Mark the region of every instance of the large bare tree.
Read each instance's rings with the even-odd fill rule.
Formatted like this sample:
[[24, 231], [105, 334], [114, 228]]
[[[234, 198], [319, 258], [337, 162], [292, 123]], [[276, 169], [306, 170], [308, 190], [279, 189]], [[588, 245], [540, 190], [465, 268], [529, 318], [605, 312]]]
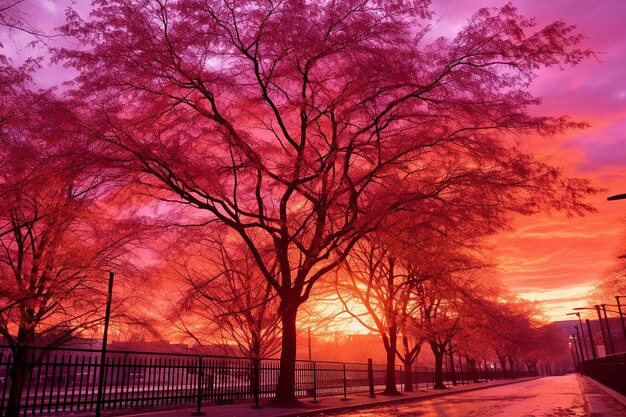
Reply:
[[[480, 206], [483, 218], [497, 224], [506, 211], [531, 214], [549, 206], [577, 213], [588, 210], [580, 199], [592, 190], [586, 181], [563, 178], [558, 169], [537, 160], [519, 146], [517, 135], [535, 132], [547, 136], [578, 125], [560, 117], [533, 116], [529, 109], [540, 101], [526, 90], [540, 67], [575, 64], [592, 53], [577, 48], [581, 36], [561, 21], [537, 29], [510, 4], [498, 10], [479, 10], [453, 39], [424, 40], [431, 17], [426, 1], [373, 1], [363, 0], [304, 2], [298, 0], [210, 1], [95, 1], [92, 17], [83, 21], [73, 13], [64, 33], [77, 39], [80, 47], [60, 51], [59, 57], [80, 71], [74, 96], [88, 137], [108, 161], [114, 160], [151, 196], [198, 209], [194, 216], [221, 222], [231, 228], [248, 247], [261, 273], [279, 297], [282, 326], [281, 366], [276, 401], [295, 402], [296, 319], [299, 310], [318, 280], [341, 263], [357, 241], [375, 228], [390, 214], [417, 204], [434, 213], [445, 205]], [[273, 245], [273, 257], [265, 258], [258, 250]]]

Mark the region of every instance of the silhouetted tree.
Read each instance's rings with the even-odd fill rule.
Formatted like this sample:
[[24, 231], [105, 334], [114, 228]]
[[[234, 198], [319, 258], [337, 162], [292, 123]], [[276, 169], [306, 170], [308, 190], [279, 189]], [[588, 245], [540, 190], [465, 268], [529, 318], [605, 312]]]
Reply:
[[261, 275], [256, 263], [245, 245], [228, 243], [228, 236], [220, 236], [213, 231], [186, 230], [176, 236], [177, 247], [175, 253], [166, 255], [169, 259], [167, 266], [172, 282], [182, 283], [182, 296], [173, 307], [170, 316], [177, 328], [203, 346], [219, 342], [227, 352], [254, 358], [271, 357], [280, 351], [280, 318], [277, 299], [272, 287]]
[[[528, 215], [548, 207], [580, 213], [590, 209], [580, 199], [592, 190], [586, 181], [565, 179], [558, 170], [537, 160], [518, 145], [513, 135], [535, 132], [548, 136], [579, 125], [564, 118], [532, 116], [529, 108], [539, 102], [525, 90], [540, 67], [575, 64], [592, 53], [576, 47], [582, 37], [561, 21], [536, 30], [532, 21], [519, 16], [512, 5], [477, 12], [453, 40], [438, 39], [429, 44], [424, 40], [431, 17], [426, 1], [324, 1], [316, 2], [255, 0], [242, 3], [211, 0], [157, 1], [96, 0], [91, 18], [84, 21], [72, 14], [64, 32], [76, 38], [81, 48], [62, 50], [60, 56], [80, 71], [74, 99], [90, 107], [80, 110], [90, 140], [95, 140], [104, 158], [115, 161], [150, 195], [199, 209], [196, 216], [226, 224], [246, 244], [259, 269], [278, 296], [282, 325], [282, 346], [277, 402], [295, 402], [296, 315], [319, 279], [342, 263], [354, 245], [391, 214], [420, 203], [435, 213], [442, 205], [481, 206], [482, 216], [497, 225], [508, 210]], [[271, 260], [259, 252], [271, 244], [275, 251]]]

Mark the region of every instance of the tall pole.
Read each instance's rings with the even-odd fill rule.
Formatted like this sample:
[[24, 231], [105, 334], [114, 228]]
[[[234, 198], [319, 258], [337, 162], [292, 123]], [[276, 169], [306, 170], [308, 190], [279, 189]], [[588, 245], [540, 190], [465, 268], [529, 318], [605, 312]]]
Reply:
[[597, 354], [596, 349], [593, 338], [593, 335], [590, 324], [590, 320], [589, 319], [585, 319], [588, 331], [591, 348], [592, 354], [594, 359], [598, 358], [597, 357]]
[[580, 333], [578, 327], [579, 326], [574, 326], [574, 328], [576, 332], [576, 337], [581, 358], [584, 362], [585, 359], [583, 353], [583, 349], [581, 341]]
[[311, 331], [309, 327], [308, 330], [308, 360], [311, 361], [312, 359], [311, 339]]
[[607, 305], [603, 304], [601, 305], [606, 323], [606, 326], [608, 337], [610, 343], [611, 349], [611, 353], [615, 355], [615, 350], [609, 322], [606, 310], [606, 306]]
[[99, 377], [97, 401], [96, 406], [95, 417], [100, 417], [104, 394], [103, 389], [104, 391], [105, 374], [106, 370], [105, 366], [107, 346], [108, 332], [110, 318], [114, 273], [110, 272], [109, 276], [107, 300], [106, 304], [104, 328], [103, 334]]
[[605, 349], [605, 355], [608, 354], [608, 346], [607, 339], [605, 334], [604, 325], [600, 311], [600, 306], [598, 305], [593, 306], [596, 310], [601, 331], [603, 341]]
[[[583, 369], [583, 372], [585, 369], [585, 361], [583, 353], [582, 345], [580, 335], [579, 330], [577, 326], [575, 326], [576, 333], [580, 350], [580, 355], [582, 360], [581, 365]], [[587, 373], [585, 372], [584, 372], [585, 374]]]
[[[575, 351], [578, 364], [579, 366], [582, 362], [580, 358], [578, 349], [576, 345], [576, 338], [575, 334], [572, 334], [572, 338], [574, 350]], [[577, 371], [578, 373], [578, 370]]]
[[620, 298], [624, 297], [622, 296], [615, 296], [617, 303], [618, 310], [619, 312], [621, 325], [623, 330], [624, 337], [625, 343], [626, 341], [626, 326], [624, 320], [624, 315], [621, 307]]
[[577, 312], [576, 314], [578, 317], [580, 325], [580, 330], [582, 337], [582, 341], [584, 348], [585, 354], [588, 361], [590, 358], [589, 353], [587, 348], [587, 344], [585, 339], [585, 335], [582, 321], [580, 313]]

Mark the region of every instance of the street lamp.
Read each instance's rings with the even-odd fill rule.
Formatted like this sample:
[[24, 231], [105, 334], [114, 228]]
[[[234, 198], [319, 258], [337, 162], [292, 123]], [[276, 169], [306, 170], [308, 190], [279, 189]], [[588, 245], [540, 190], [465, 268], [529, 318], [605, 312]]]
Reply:
[[585, 359], [584, 358], [583, 351], [580, 334], [579, 331], [578, 326], [574, 326], [574, 330], [575, 328], [578, 344], [578, 346], [580, 351], [580, 355], [583, 361], [583, 368]]
[[590, 324], [590, 320], [588, 319], [585, 320], [587, 326], [589, 337], [592, 353], [594, 359], [597, 359], [596, 347], [595, 346], [593, 338], [593, 335]]
[[582, 356], [582, 352], [580, 352], [577, 346], [576, 342], [576, 334], [572, 334], [571, 337], [573, 341], [574, 349], [576, 353], [576, 357], [578, 362], [578, 371], [580, 374], [580, 369], [583, 362]]
[[[622, 306], [619, 301], [619, 298], [625, 298], [625, 296], [616, 296], [618, 304], [614, 305], [610, 304], [601, 304], [605, 317], [606, 322], [607, 320], [607, 329], [609, 324], [608, 318], [606, 313], [608, 312], [618, 314], [620, 318], [620, 320], [624, 334], [625, 341], [626, 339], [626, 328], [624, 325], [624, 321], [623, 312], [621, 308]], [[605, 309], [607, 307], [618, 307], [618, 311]], [[609, 333], [611, 342], [613, 346], [612, 336], [609, 329]], [[615, 349], [613, 348], [613, 353], [615, 353]]]
[[[578, 312], [574, 312], [576, 313], [568, 313], [565, 315], [576, 315], [578, 318], [580, 325], [580, 329], [584, 346], [584, 351], [588, 360], [590, 359], [589, 354], [585, 340], [585, 337], [583, 325], [580, 313]], [[582, 349], [581, 352], [582, 354]]]
[[597, 314], [603, 340], [605, 348], [605, 354], [607, 354], [608, 348], [607, 340], [604, 329], [604, 324], [602, 321], [602, 317], [600, 311], [600, 306], [595, 304], [594, 308], [588, 307], [581, 307], [573, 308], [573, 310], [593, 310], [595, 309]]
[[624, 315], [622, 310], [622, 306], [620, 302], [620, 298], [626, 298], [626, 296], [615, 296], [616, 301], [620, 318], [621, 325], [623, 330], [625, 342], [626, 342], [626, 326], [624, 320]]
[[609, 340], [611, 346], [611, 350], [612, 354], [615, 354], [615, 350], [612, 336], [609, 323], [607, 314], [606, 305], [604, 304], [599, 305], [601, 306], [603, 311], [606, 324], [606, 327]]

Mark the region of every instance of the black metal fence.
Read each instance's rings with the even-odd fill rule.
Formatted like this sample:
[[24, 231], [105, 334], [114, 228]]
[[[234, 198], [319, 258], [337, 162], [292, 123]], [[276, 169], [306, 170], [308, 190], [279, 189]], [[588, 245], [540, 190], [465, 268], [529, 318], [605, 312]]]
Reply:
[[[104, 384], [101, 399], [101, 410], [194, 405], [209, 402], [220, 403], [242, 400], [268, 399], [274, 396], [279, 372], [279, 361], [275, 359], [258, 360], [247, 358], [118, 351], [108, 351], [105, 363], [100, 363], [100, 351], [84, 349], [51, 349], [31, 348], [25, 353], [23, 372], [23, 388], [19, 394], [11, 393], [11, 376], [15, 363], [13, 355], [8, 348], [0, 346], [0, 416], [10, 415], [9, 410], [15, 415], [38, 415], [62, 412], [95, 412], [98, 395], [99, 374], [104, 371]], [[368, 364], [316, 361], [296, 361], [296, 394], [299, 398], [341, 395], [369, 391]], [[488, 379], [529, 376], [523, 371], [515, 375], [497, 370], [479, 370], [444, 373], [444, 378], [449, 384], [454, 380], [460, 383], [478, 382]], [[433, 384], [434, 374], [432, 370], [414, 367], [410, 372], [414, 388], [427, 388]], [[373, 365], [374, 386], [385, 385], [385, 365]], [[396, 377], [402, 390], [405, 383], [405, 371], [397, 366]]]
[[620, 353], [618, 354], [610, 355], [595, 359], [588, 360], [578, 364], [576, 368], [578, 372], [588, 376], [609, 387], [626, 396], [626, 353]]

